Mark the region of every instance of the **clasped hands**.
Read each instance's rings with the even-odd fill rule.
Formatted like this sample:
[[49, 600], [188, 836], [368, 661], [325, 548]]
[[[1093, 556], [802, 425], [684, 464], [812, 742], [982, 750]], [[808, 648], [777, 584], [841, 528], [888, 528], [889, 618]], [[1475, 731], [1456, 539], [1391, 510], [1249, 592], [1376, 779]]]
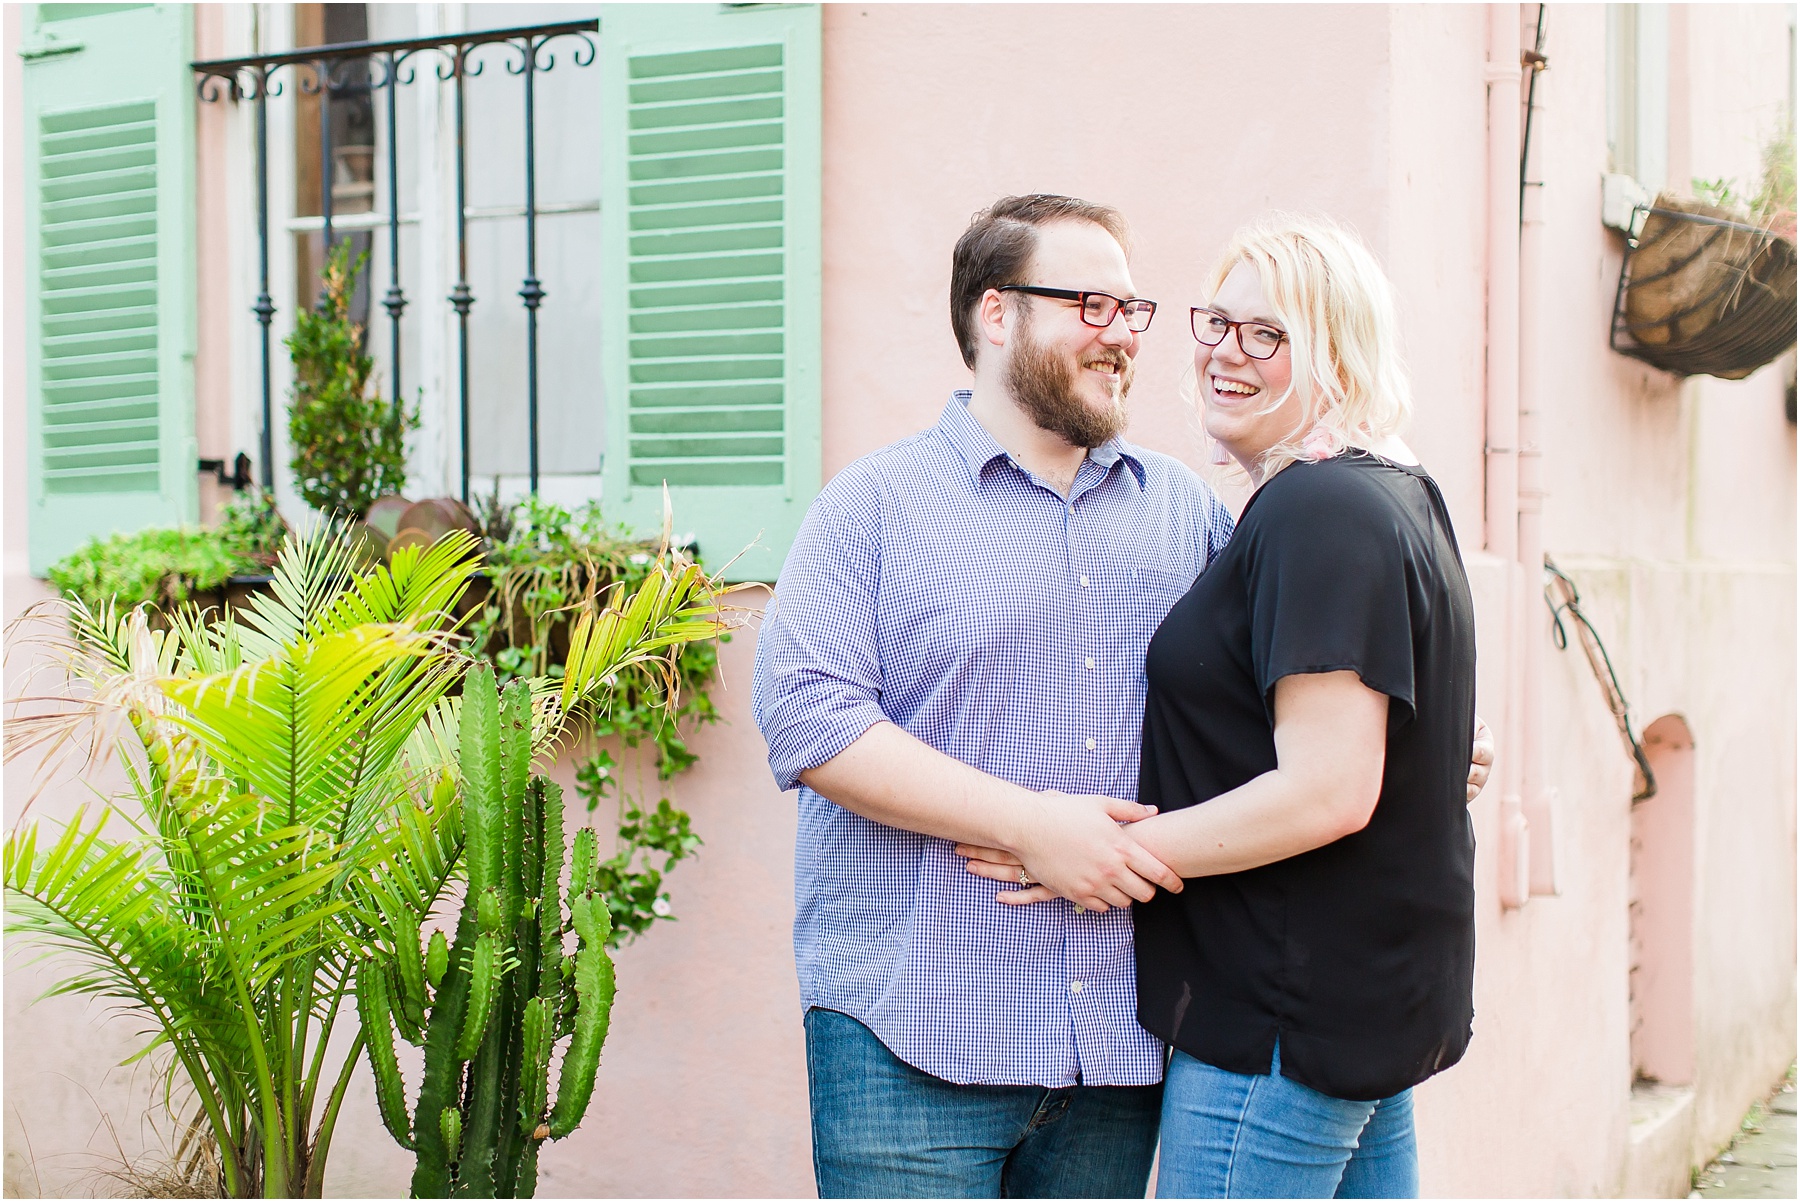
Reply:
[[[1035, 794], [1038, 810], [1035, 821], [1026, 824], [1018, 839], [1018, 852], [958, 842], [954, 852], [965, 858], [967, 871], [987, 879], [1020, 886], [997, 895], [998, 902], [1022, 906], [1060, 896], [1096, 913], [1152, 898], [1159, 886], [1173, 893], [1182, 891], [1183, 880], [1130, 833], [1134, 825], [1155, 816], [1156, 807], [1099, 795], [1074, 795], [1050, 790]], [[1465, 799], [1472, 803], [1487, 783], [1496, 754], [1492, 731], [1477, 716]]]
[[1005, 904], [1022, 905], [1062, 896], [1084, 909], [1098, 912], [1153, 898], [1157, 887], [1180, 893], [1183, 880], [1130, 835], [1131, 825], [1155, 815], [1155, 807], [1099, 795], [1074, 795], [1051, 790], [1035, 794], [1037, 813], [1020, 834], [1018, 851], [959, 843], [954, 851], [967, 860], [966, 869], [975, 875], [1020, 887], [996, 895]]

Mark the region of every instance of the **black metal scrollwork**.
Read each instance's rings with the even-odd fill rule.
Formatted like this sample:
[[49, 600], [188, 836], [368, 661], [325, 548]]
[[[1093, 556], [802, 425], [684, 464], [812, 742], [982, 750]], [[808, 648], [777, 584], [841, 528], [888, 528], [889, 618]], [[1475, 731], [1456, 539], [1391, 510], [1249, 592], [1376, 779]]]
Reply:
[[[535, 125], [534, 76], [555, 66], [556, 54], [545, 49], [554, 39], [573, 38], [570, 64], [583, 68], [596, 62], [598, 19], [512, 28], [451, 33], [415, 39], [355, 42], [302, 48], [284, 53], [194, 62], [197, 98], [204, 103], [252, 103], [255, 107], [259, 257], [259, 289], [251, 310], [260, 328], [262, 396], [259, 478], [264, 488], [273, 488], [272, 320], [276, 311], [269, 285], [267, 100], [284, 90], [274, 73], [289, 67], [301, 94], [331, 96], [348, 91], [385, 94], [386, 180], [389, 286], [381, 301], [389, 316], [392, 395], [401, 397], [401, 320], [410, 302], [400, 286], [398, 157], [396, 112], [399, 88], [417, 81], [414, 56], [429, 52], [437, 59], [431, 74], [441, 82], [454, 84], [455, 106], [457, 281], [446, 300], [458, 315], [462, 495], [466, 501], [469, 487], [469, 367], [468, 316], [475, 299], [467, 281], [465, 80], [482, 74], [485, 64], [474, 52], [488, 45], [501, 45], [518, 58], [505, 60], [506, 73], [522, 78], [525, 94], [526, 271], [519, 294], [527, 312], [527, 397], [530, 428], [530, 483], [534, 492], [538, 483], [538, 358], [537, 312], [547, 294], [536, 271]], [[327, 103], [321, 102], [321, 211], [327, 247], [332, 240], [332, 152]]]

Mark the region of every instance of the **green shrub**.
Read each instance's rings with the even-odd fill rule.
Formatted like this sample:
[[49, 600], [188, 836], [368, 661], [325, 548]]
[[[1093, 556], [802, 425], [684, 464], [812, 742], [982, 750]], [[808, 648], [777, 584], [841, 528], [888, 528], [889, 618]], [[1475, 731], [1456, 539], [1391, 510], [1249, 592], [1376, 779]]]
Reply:
[[285, 340], [294, 367], [295, 383], [289, 421], [289, 434], [296, 487], [305, 501], [314, 508], [361, 518], [376, 497], [403, 491], [406, 472], [404, 436], [419, 425], [417, 410], [408, 413], [400, 401], [387, 402], [372, 388], [373, 359], [363, 350], [363, 327], [349, 318], [349, 304], [367, 255], [350, 262], [350, 244], [345, 241], [332, 251], [322, 275], [324, 294], [319, 308], [297, 314], [294, 332]]
[[286, 529], [269, 498], [258, 490], [241, 494], [225, 507], [219, 527], [153, 528], [91, 540], [49, 568], [47, 578], [66, 597], [77, 598], [95, 612], [110, 603], [124, 610], [146, 603], [167, 608], [190, 599], [193, 593], [219, 588], [233, 575], [265, 572]]
[[[480, 1137], [505, 1129], [514, 1145], [568, 1134], [587, 1105], [611, 993], [604, 950], [607, 910], [593, 892], [596, 836], [578, 836], [566, 924], [560, 900], [561, 822], [533, 812], [551, 838], [525, 839], [520, 800], [535, 762], [554, 754], [565, 725], [606, 704], [620, 680], [666, 674], [673, 649], [718, 629], [710, 585], [692, 565], [660, 564], [614, 610], [580, 617], [560, 690], [546, 680], [514, 684], [500, 744], [491, 674], [480, 668], [472, 690], [455, 695], [472, 663], [447, 638], [449, 614], [475, 570], [475, 540], [464, 531], [360, 573], [349, 535], [324, 524], [308, 540], [287, 542], [273, 573], [279, 586], [251, 602], [230, 629], [185, 616], [154, 638], [146, 612], [72, 608], [70, 638], [57, 651], [72, 673], [71, 705], [120, 737], [91, 740], [91, 756], [118, 755], [124, 790], [80, 806], [67, 822], [31, 817], [8, 832], [4, 857], [6, 952], [18, 938], [64, 958], [50, 995], [76, 995], [131, 1016], [152, 1065], [178, 1122], [218, 1149], [218, 1175], [204, 1196], [322, 1198], [333, 1130], [365, 1047], [375, 1055], [386, 1118], [400, 1089], [389, 1036], [380, 975], [362, 976], [372, 957], [410, 950], [398, 966], [404, 1018], [423, 1021], [420, 924], [449, 903], [451, 877], [465, 873], [482, 927], [467, 942], [488, 947], [483, 981], [502, 984], [492, 1030], [471, 1072], [521, 1060], [512, 1032], [533, 1036], [529, 1095], [469, 1116], [467, 1179], [475, 1179]], [[76, 731], [63, 711], [9, 717], [8, 731], [35, 740]], [[433, 983], [457, 990], [447, 945], [423, 954]], [[569, 1038], [554, 1107], [544, 1092], [552, 1044]], [[539, 1001], [519, 1020], [510, 1004], [528, 982]], [[502, 915], [485, 886], [518, 880]], [[526, 916], [523, 883], [535, 880], [545, 904]], [[484, 930], [503, 918], [518, 938], [501, 944]], [[565, 979], [565, 924], [580, 938]], [[357, 1030], [357, 1013], [382, 1014], [380, 1030]], [[440, 1130], [442, 1102], [422, 1107], [429, 1129]], [[427, 1052], [442, 1026], [434, 1009]]]
[[92, 540], [48, 569], [48, 579], [62, 594], [79, 598], [93, 610], [112, 600], [124, 609], [146, 602], [165, 606], [188, 600], [192, 593], [219, 587], [231, 575], [245, 569], [245, 562], [226, 547], [216, 530], [190, 527], [151, 529]]

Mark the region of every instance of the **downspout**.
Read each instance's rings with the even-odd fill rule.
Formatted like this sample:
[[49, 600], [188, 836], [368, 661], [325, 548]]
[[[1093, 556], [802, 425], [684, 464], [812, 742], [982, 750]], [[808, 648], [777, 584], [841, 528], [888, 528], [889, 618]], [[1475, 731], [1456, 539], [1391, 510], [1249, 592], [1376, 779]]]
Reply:
[[[1520, 739], [1524, 682], [1520, 655], [1523, 621], [1519, 565], [1519, 277], [1520, 253], [1518, 167], [1521, 140], [1519, 39], [1521, 13], [1519, 4], [1493, 4], [1488, 7], [1488, 56], [1483, 73], [1487, 86], [1488, 149], [1486, 391], [1486, 550], [1503, 562], [1505, 573], [1505, 683], [1500, 729], [1502, 739]], [[1498, 857], [1499, 890], [1503, 907], [1519, 908], [1530, 893], [1529, 830], [1522, 804], [1523, 742], [1515, 750], [1500, 747], [1497, 765], [1500, 789]]]
[[1544, 570], [1543, 467], [1540, 420], [1547, 395], [1542, 374], [1542, 290], [1544, 216], [1543, 181], [1529, 176], [1533, 118], [1540, 112], [1537, 74], [1544, 69], [1545, 4], [1538, 5], [1534, 46], [1521, 57], [1531, 72], [1519, 169], [1521, 208], [1519, 267], [1520, 325], [1517, 483], [1518, 495], [1518, 561], [1521, 575], [1522, 641], [1515, 653], [1521, 661], [1521, 694], [1518, 708], [1522, 816], [1529, 834], [1528, 871], [1530, 895], [1554, 895], [1558, 892], [1553, 822], [1554, 800], [1548, 783], [1544, 723], [1544, 678], [1550, 634], [1548, 610], [1539, 603]]

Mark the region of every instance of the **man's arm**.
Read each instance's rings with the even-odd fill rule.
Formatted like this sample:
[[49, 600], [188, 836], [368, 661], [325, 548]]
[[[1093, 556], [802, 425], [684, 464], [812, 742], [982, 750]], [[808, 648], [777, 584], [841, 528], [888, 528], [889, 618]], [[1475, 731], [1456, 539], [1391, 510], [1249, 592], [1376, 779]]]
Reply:
[[1181, 881], [1120, 831], [1116, 822], [1141, 818], [1149, 809], [1111, 799], [1036, 792], [1000, 780], [942, 754], [892, 724], [881, 707], [886, 678], [879, 647], [878, 586], [881, 551], [877, 488], [853, 469], [840, 476], [815, 502], [796, 537], [759, 638], [753, 695], [758, 724], [769, 744], [771, 768], [784, 791], [802, 782], [824, 797], [860, 816], [900, 829], [948, 839], [979, 837], [1018, 856], [1036, 879], [1052, 883], [1057, 893], [1098, 910], [1153, 896], [1156, 883], [1178, 890]]
[[[993, 777], [933, 749], [890, 722], [880, 722], [827, 762], [799, 774], [801, 781], [827, 799], [875, 822], [931, 836], [1005, 849], [1047, 890], [1042, 896], [1060, 895], [1096, 912], [1152, 898], [1156, 886], [1179, 892], [1182, 880], [1118, 825], [1155, 813], [1154, 808], [1111, 798], [1033, 791]], [[1014, 866], [1009, 878], [1017, 881], [1019, 868]]]

